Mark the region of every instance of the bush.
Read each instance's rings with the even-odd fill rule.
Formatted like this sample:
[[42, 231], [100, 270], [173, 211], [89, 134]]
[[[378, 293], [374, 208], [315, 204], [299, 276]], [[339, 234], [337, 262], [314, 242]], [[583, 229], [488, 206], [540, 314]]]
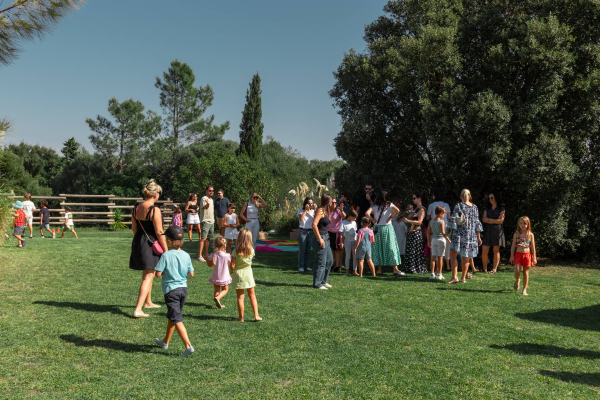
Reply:
[[[11, 225], [11, 200], [6, 196], [0, 196], [0, 241], [3, 241], [8, 235], [10, 231]], [[2, 188], [1, 190], [6, 190], [6, 188]]]

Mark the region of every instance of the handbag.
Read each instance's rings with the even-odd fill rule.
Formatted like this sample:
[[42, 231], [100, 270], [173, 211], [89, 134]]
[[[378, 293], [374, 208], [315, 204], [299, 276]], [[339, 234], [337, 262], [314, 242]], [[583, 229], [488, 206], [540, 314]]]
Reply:
[[246, 224], [250, 221], [249, 220], [247, 217], [247, 203], [245, 203], [244, 208], [241, 214], [240, 215], [240, 219], [242, 224]]
[[457, 226], [463, 226], [466, 222], [466, 217], [459, 203], [459, 211], [456, 218], [456, 222]]
[[[161, 255], [165, 252], [162, 246], [158, 240], [152, 241], [149, 237], [140, 221], [138, 219], [138, 222], [145, 234], [147, 238], [152, 244], [152, 249], [155, 255]], [[137, 206], [136, 208], [136, 216], [137, 214]]]

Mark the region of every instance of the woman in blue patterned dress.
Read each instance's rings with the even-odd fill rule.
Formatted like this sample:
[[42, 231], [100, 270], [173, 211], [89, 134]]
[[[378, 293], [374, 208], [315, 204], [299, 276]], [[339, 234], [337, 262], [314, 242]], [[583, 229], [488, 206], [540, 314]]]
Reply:
[[[468, 265], [471, 261], [478, 253], [478, 248], [482, 243], [480, 234], [483, 230], [482, 225], [479, 219], [479, 214], [477, 206], [471, 203], [471, 194], [468, 189], [464, 189], [461, 193], [461, 202], [455, 206], [448, 225], [452, 230], [452, 235], [450, 249], [450, 256], [452, 268], [452, 279], [447, 284], [451, 284], [459, 282], [457, 275], [457, 254], [461, 255], [462, 274], [460, 282], [465, 282], [468, 269]], [[457, 220], [461, 214], [464, 215], [464, 224], [459, 226]]]

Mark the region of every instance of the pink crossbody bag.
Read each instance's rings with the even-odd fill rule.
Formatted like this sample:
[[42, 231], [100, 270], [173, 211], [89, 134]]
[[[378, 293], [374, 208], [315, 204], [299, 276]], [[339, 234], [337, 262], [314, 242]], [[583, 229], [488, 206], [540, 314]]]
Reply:
[[[158, 240], [154, 241], [154, 242], [150, 239], [140, 221], [136, 218], [136, 219], [144, 232], [147, 238], [152, 244], [152, 249], [155, 255], [161, 255], [165, 252], [162, 246]], [[136, 215], [137, 217], [137, 206], [135, 210], [136, 211]]]

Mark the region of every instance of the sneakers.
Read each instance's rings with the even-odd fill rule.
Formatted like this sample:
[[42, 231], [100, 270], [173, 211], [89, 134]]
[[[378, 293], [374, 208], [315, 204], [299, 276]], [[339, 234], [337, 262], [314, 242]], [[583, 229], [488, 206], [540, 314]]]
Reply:
[[399, 271], [396, 273], [395, 271], [394, 275], [397, 276], [404, 276], [407, 274], [403, 273], [405, 272]]
[[55, 239], [55, 234], [54, 229], [52, 233], [52, 238]]
[[26, 240], [24, 239], [22, 239], [22, 247], [25, 247], [26, 243]]
[[30, 235], [29, 238], [32, 239], [33, 239], [33, 235]]
[[180, 355], [180, 357], [186, 357], [193, 353], [195, 351], [193, 347], [191, 346], [185, 350], [183, 354]]
[[155, 341], [157, 345], [166, 350], [167, 348], [168, 350], [168, 344], [166, 344], [161, 340], [157, 338], [155, 338]]
[[308, 267], [308, 268], [305, 269], [308, 271], [312, 271], [312, 269]]
[[431, 273], [430, 275], [430, 279], [436, 279], [436, 277], [434, 273]]
[[41, 235], [42, 240], [44, 237], [44, 235]]
[[331, 286], [333, 285], [331, 285], [327, 283], [326, 283], [322, 285], [328, 289], [333, 287]]
[[438, 274], [440, 275], [437, 275], [437, 279], [439, 280], [443, 280], [445, 279], [443, 275], [442, 274]]
[[328, 288], [323, 285], [323, 286], [317, 288], [317, 289], [322, 290], [327, 290]]
[[299, 267], [298, 272], [304, 272], [305, 271], [304, 268], [300, 268]]
[[206, 262], [206, 260], [201, 256], [200, 256], [196, 259], [201, 262]]

